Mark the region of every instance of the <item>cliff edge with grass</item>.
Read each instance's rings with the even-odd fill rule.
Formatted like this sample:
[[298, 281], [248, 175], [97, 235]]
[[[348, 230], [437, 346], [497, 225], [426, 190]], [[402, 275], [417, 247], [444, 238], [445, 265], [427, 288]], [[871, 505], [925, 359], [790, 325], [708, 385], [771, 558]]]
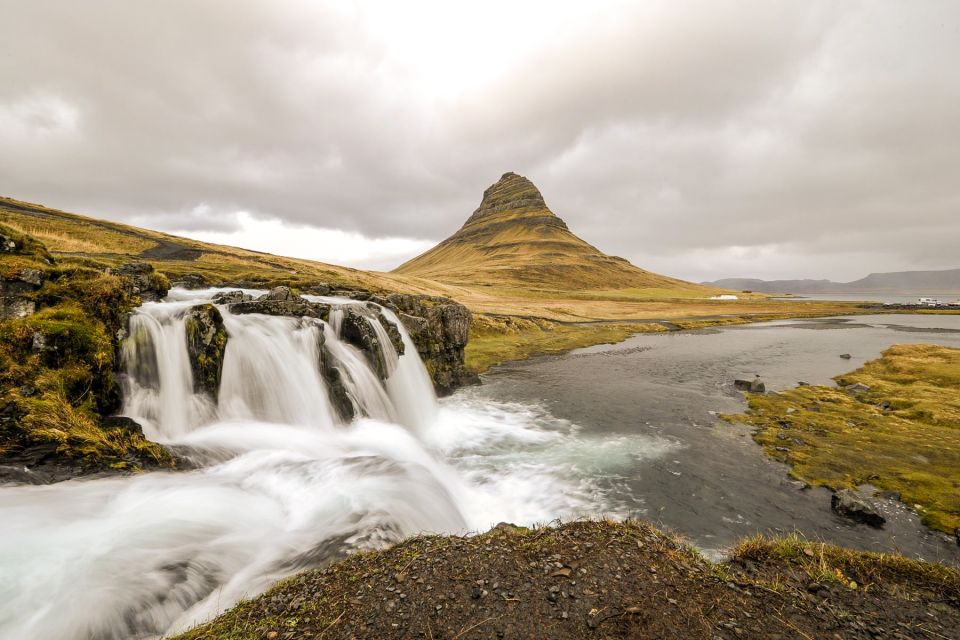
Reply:
[[[83, 247], [100, 255], [54, 254], [35, 237], [0, 222], [0, 483], [49, 483], [94, 473], [134, 472], [178, 468], [178, 460], [162, 446], [147, 439], [137, 422], [117, 415], [121, 408], [121, 362], [123, 341], [139, 339], [128, 333], [128, 315], [140, 304], [164, 298], [172, 283], [143, 256], [157, 247], [133, 244], [140, 254], [107, 253], [90, 241]], [[467, 308], [444, 297], [355, 288], [359, 282], [348, 282], [350, 289], [336, 289], [329, 283], [301, 278], [291, 280], [317, 293], [338, 295], [374, 302], [393, 310], [406, 328], [440, 395], [477, 380], [464, 363], [472, 316]], [[197, 387], [215, 397], [228, 337], [216, 307], [205, 305], [192, 311], [187, 323], [188, 350]], [[216, 278], [210, 272], [191, 272], [180, 269], [177, 282], [184, 286], [263, 286], [283, 281], [279, 274], [263, 274], [239, 282]], [[290, 304], [307, 303], [284, 285], [276, 287]], [[374, 351], [360, 336], [356, 340], [358, 348]]]

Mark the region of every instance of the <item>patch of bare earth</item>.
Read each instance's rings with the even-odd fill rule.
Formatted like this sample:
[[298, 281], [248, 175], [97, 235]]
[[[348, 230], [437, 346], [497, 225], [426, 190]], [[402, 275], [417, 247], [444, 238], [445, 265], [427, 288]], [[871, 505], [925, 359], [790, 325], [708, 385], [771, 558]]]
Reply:
[[791, 542], [793, 557], [755, 540], [738, 550], [736, 559], [721, 565], [711, 564], [668, 535], [642, 523], [579, 522], [541, 529], [524, 529], [503, 525], [486, 534], [472, 537], [418, 537], [379, 552], [357, 554], [327, 568], [303, 573], [179, 638], [186, 639], [418, 638], [457, 640], [496, 638], [727, 638], [960, 638], [960, 571], [944, 567], [841, 550], [820, 545]]

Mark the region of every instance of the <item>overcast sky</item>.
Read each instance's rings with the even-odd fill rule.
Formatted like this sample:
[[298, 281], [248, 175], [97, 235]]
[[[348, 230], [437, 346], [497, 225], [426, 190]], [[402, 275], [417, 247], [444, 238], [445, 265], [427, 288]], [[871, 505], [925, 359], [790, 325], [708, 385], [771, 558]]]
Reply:
[[0, 0], [0, 194], [193, 237], [361, 267], [389, 269], [454, 232], [479, 203], [483, 190], [507, 170], [524, 174], [540, 187], [550, 208], [586, 241], [648, 269], [695, 280], [733, 276], [857, 278], [871, 271], [960, 267], [960, 2], [749, 1], [525, 2], [519, 0], [370, 2], [272, 1]]

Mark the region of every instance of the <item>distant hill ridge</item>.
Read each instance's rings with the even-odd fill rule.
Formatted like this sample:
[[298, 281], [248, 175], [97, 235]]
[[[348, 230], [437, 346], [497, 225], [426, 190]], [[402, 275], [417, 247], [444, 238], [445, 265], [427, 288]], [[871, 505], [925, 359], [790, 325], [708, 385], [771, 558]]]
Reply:
[[709, 286], [739, 290], [747, 290], [764, 293], [824, 294], [837, 293], [946, 293], [951, 294], [960, 293], [960, 269], [874, 273], [855, 281], [843, 283], [826, 280], [803, 279], [797, 280], [767, 280], [744, 278], [729, 278], [703, 283]]
[[690, 291], [706, 291], [705, 287], [643, 270], [622, 258], [607, 255], [572, 233], [565, 222], [548, 208], [541, 193], [529, 179], [509, 171], [485, 191], [480, 205], [457, 232], [432, 249], [397, 268], [394, 273], [416, 276], [456, 285], [512, 286], [547, 290], [653, 288], [680, 289]]

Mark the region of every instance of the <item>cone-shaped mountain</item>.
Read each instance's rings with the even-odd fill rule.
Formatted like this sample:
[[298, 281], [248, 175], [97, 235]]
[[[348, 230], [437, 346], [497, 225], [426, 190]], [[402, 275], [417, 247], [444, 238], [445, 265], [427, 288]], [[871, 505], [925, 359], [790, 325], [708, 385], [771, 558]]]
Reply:
[[607, 255], [572, 233], [564, 222], [549, 209], [537, 187], [525, 177], [509, 172], [485, 191], [480, 205], [458, 231], [432, 249], [397, 268], [396, 273], [422, 277], [445, 283], [460, 285], [512, 286], [549, 290], [648, 288], [688, 289], [703, 291], [707, 288], [646, 271], [621, 258]]

